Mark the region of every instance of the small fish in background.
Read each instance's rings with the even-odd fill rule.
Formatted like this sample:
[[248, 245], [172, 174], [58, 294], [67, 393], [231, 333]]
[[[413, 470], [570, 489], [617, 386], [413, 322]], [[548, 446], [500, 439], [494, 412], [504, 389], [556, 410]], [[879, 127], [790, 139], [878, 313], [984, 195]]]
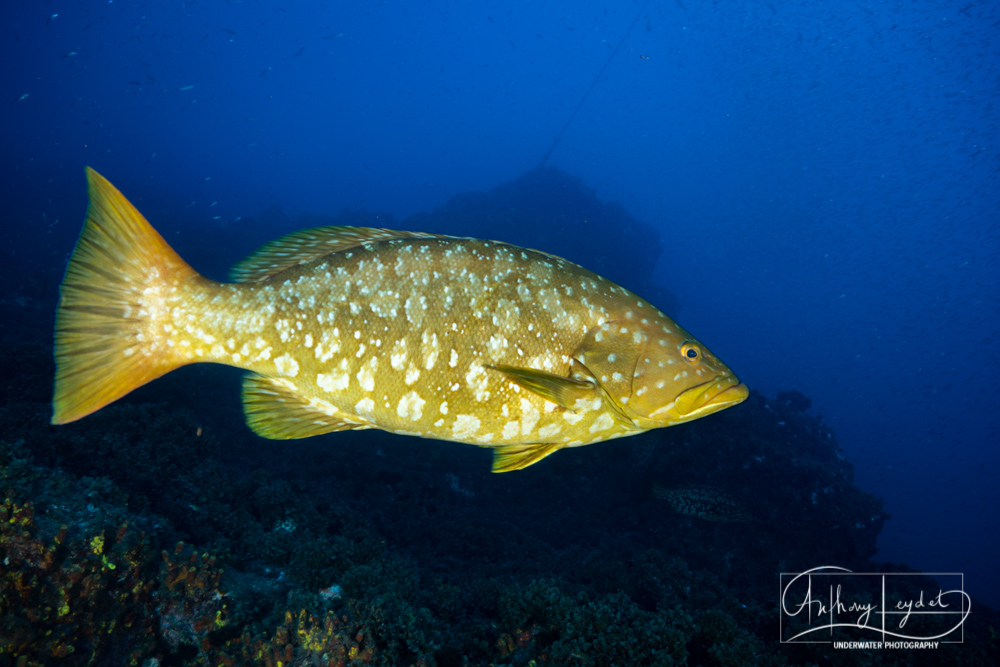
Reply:
[[17, 103], [23, 101], [29, 97], [29, 93], [25, 93], [12, 100], [12, 103]]
[[752, 520], [751, 516], [740, 502], [718, 488], [707, 486], [692, 485], [668, 489], [654, 484], [652, 491], [653, 497], [667, 501], [674, 511], [681, 514], [715, 522], [746, 522]]
[[82, 418], [169, 371], [191, 363], [214, 362], [246, 369], [242, 395], [247, 424], [259, 436], [277, 439], [303, 438], [336, 431], [372, 428], [493, 448], [495, 473], [524, 468], [563, 448], [581, 446], [697, 419], [745, 400], [749, 390], [700, 342], [642, 298], [596, 274], [556, 256], [499, 242], [426, 233], [351, 227], [323, 227], [296, 232], [270, 242], [231, 270], [232, 284], [206, 280], [183, 261], [121, 193], [95, 171], [87, 169], [91, 206], [63, 282], [56, 316], [54, 425]]

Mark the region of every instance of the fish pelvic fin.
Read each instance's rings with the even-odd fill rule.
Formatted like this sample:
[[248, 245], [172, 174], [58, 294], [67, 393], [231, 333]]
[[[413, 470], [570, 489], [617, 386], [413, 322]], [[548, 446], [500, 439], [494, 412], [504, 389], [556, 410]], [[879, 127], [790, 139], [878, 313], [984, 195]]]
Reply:
[[372, 424], [358, 417], [344, 413], [328, 402], [317, 399], [311, 399], [301, 394], [289, 380], [251, 373], [244, 376], [242, 394], [245, 417], [248, 427], [258, 436], [270, 439], [300, 439], [337, 431], [372, 428]]
[[110, 182], [88, 166], [87, 171], [89, 205], [83, 229], [68, 264], [61, 287], [56, 316], [54, 353], [56, 366], [52, 424], [62, 424], [74, 421], [94, 412], [139, 387], [186, 363], [167, 347], [150, 345], [148, 333], [155, 317], [164, 310], [164, 296], [169, 292], [196, 281], [209, 282], [183, 261], [137, 210]]
[[508, 445], [493, 447], [493, 459], [491, 471], [495, 473], [509, 472], [522, 469], [534, 464], [566, 445], [560, 444], [530, 444]]

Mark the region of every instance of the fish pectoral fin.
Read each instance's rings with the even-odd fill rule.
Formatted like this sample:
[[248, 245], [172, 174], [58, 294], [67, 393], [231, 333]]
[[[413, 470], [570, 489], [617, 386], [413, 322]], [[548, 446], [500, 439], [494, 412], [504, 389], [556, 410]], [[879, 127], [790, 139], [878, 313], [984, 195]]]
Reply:
[[534, 464], [565, 446], [564, 444], [521, 444], [493, 447], [494, 453], [491, 472], [497, 473], [508, 472], [525, 468]]
[[500, 371], [510, 380], [518, 385], [535, 393], [567, 410], [574, 411], [577, 399], [584, 399], [593, 397], [597, 388], [593, 382], [560, 376], [530, 368], [521, 368], [498, 364], [486, 367]]
[[336, 431], [372, 428], [371, 424], [355, 416], [342, 412], [327, 402], [309, 398], [298, 392], [293, 384], [287, 380], [250, 373], [243, 378], [242, 397], [246, 423], [259, 436], [271, 439], [299, 439]]

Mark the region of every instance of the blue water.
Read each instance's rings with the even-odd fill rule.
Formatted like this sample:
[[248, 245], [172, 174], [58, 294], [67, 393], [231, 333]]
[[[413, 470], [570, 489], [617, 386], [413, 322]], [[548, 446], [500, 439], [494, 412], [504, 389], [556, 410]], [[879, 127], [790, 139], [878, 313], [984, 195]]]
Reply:
[[[617, 2], [477, 3], [443, 2], [71, 2], [11, 2], [0, 19], [0, 107], [3, 111], [4, 272], [27, 276], [51, 299], [86, 206], [83, 165], [93, 166], [118, 186], [184, 255], [211, 259], [196, 267], [216, 273], [262, 239], [241, 234], [240, 221], [276, 205], [293, 213], [366, 208], [398, 220], [443, 205], [458, 193], [490, 190], [540, 165], [543, 158], [658, 230], [664, 245], [652, 278], [677, 298], [675, 318], [704, 341], [751, 386], [769, 395], [794, 387], [810, 397], [854, 463], [859, 486], [886, 499], [892, 517], [881, 534], [879, 558], [931, 572], [963, 572], [968, 593], [1000, 606], [1000, 415], [997, 389], [1000, 222], [1000, 38], [1000, 11], [994, 3], [952, 2]], [[559, 237], [539, 231], [547, 251], [566, 256], [596, 239], [579, 239], [571, 226]], [[644, 248], [648, 239], [580, 227], [612, 244]], [[199, 230], [227, 231], [232, 247], [197, 248]], [[506, 231], [469, 221], [467, 235], [504, 239]]]

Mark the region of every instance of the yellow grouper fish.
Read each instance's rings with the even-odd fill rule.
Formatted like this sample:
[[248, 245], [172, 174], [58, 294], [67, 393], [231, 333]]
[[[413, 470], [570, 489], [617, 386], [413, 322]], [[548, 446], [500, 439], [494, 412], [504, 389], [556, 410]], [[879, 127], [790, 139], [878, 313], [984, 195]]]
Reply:
[[248, 369], [242, 392], [248, 426], [258, 435], [279, 439], [301, 438], [340, 430], [373, 428], [494, 448], [493, 471], [523, 469], [561, 448], [579, 446], [689, 421], [742, 402], [749, 393], [728, 368], [685, 330], [633, 293], [565, 259], [499, 242], [370, 228], [324, 227], [295, 232], [269, 243], [232, 269], [233, 284], [206, 280], [183, 261], [121, 193], [95, 171], [87, 169], [90, 200], [87, 218], [62, 284], [56, 320], [54, 425], [78, 420], [185, 363], [212, 362]]

